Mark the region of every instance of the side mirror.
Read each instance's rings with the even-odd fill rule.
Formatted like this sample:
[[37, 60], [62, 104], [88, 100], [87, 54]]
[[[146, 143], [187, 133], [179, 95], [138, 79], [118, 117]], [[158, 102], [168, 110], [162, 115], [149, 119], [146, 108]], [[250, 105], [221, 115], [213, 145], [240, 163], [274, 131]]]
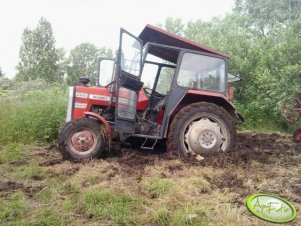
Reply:
[[88, 86], [87, 85], [90, 81], [90, 79], [86, 77], [80, 77], [79, 79], [79, 83], [84, 86]]

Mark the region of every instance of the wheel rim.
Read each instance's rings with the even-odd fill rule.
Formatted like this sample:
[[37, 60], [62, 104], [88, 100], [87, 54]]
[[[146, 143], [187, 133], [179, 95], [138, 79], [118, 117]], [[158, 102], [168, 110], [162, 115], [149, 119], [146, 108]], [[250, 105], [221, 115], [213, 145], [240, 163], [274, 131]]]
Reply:
[[71, 137], [69, 141], [69, 147], [73, 150], [71, 151], [75, 152], [80, 155], [85, 155], [91, 152], [95, 149], [97, 142], [96, 135], [90, 130], [80, 130], [82, 131], [75, 132]]
[[193, 155], [198, 154], [214, 154], [220, 151], [224, 151], [228, 148], [229, 144], [229, 136], [228, 132], [223, 123], [219, 120], [215, 118], [211, 117], [199, 117], [190, 121], [184, 128], [184, 135], [183, 144], [186, 152]]

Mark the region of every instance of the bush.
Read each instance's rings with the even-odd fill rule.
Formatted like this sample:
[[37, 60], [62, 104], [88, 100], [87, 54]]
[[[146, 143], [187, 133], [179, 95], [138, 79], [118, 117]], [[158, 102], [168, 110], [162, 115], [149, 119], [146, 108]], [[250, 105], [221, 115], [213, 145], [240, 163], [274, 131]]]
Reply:
[[0, 97], [0, 102], [1, 106], [0, 111], [0, 142], [6, 144], [12, 142], [16, 142], [25, 144], [50, 142], [57, 138], [59, 128], [64, 122], [67, 105], [67, 86], [55, 84], [50, 85], [41, 80], [35, 81], [14, 83], [11, 88], [7, 92], [5, 96]]
[[292, 127], [291, 127], [285, 123], [280, 113], [276, 113], [271, 109], [264, 107], [261, 106], [255, 102], [250, 102], [252, 103], [244, 103], [246, 104], [236, 103], [237, 111], [245, 118], [245, 122], [238, 127], [241, 129], [252, 130], [256, 130], [266, 132], [276, 132], [274, 131], [283, 132], [290, 132], [292, 131]]

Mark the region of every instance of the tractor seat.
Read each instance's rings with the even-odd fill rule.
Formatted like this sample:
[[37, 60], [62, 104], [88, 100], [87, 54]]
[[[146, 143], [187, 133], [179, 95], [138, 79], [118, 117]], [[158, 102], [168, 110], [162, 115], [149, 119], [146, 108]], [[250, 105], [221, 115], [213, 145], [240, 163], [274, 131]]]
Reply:
[[155, 112], [159, 112], [162, 108], [166, 106], [168, 97], [168, 95], [165, 95], [153, 108], [153, 109]]
[[146, 115], [145, 119], [152, 121], [156, 121], [156, 119], [158, 115], [159, 112], [166, 106], [168, 98], [168, 95], [165, 96], [160, 100], [159, 101], [154, 107], [148, 109]]

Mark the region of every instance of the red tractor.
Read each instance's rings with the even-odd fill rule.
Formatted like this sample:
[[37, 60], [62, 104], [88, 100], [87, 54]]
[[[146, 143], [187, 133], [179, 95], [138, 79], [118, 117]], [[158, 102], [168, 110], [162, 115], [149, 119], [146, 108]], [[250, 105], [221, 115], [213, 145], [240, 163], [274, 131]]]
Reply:
[[232, 103], [233, 93], [233, 87], [228, 87], [228, 81], [237, 79], [228, 73], [228, 57], [225, 53], [200, 45], [148, 24], [137, 38], [122, 28], [120, 32], [120, 41], [116, 59], [99, 59], [99, 80], [97, 86], [88, 86], [89, 79], [80, 78], [81, 85], [69, 88], [69, 98], [66, 125], [60, 130], [59, 141], [60, 149], [65, 159], [76, 160], [87, 159], [101, 156], [110, 150], [111, 142], [117, 140], [138, 145], [142, 148], [154, 149], [158, 142], [165, 141], [168, 152], [175, 152], [182, 157], [187, 157], [191, 155], [208, 155], [226, 151], [234, 145], [236, 136], [236, 125], [243, 122], [242, 116], [238, 113]]

